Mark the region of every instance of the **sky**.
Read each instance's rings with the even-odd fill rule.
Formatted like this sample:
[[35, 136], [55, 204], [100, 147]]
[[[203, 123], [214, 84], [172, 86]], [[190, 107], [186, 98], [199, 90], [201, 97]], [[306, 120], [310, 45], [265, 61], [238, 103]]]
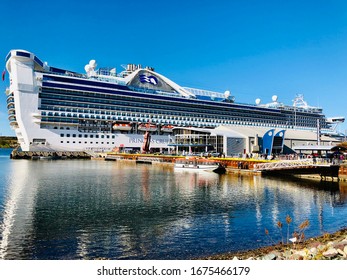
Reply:
[[[100, 67], [116, 67], [118, 72], [122, 69], [120, 65], [131, 63], [154, 67], [156, 71], [183, 86], [222, 92], [229, 89], [237, 102], [253, 104], [258, 97], [264, 103], [271, 102], [272, 95], [277, 95], [279, 103], [292, 104], [296, 94], [302, 94], [309, 105], [322, 108], [327, 117], [346, 116], [347, 68], [347, 1], [341, 0], [224, 0], [130, 1], [107, 0], [103, 1], [75, 0], [50, 1], [36, 0], [2, 0], [0, 6], [0, 70], [5, 69], [5, 57], [11, 49], [22, 49], [32, 52], [51, 66], [84, 73], [84, 67], [91, 59], [95, 59]], [[15, 133], [10, 128], [7, 116], [5, 88], [9, 86], [8, 72], [4, 81], [0, 81], [0, 136], [11, 136]], [[339, 131], [346, 132], [347, 124], [339, 125]]]

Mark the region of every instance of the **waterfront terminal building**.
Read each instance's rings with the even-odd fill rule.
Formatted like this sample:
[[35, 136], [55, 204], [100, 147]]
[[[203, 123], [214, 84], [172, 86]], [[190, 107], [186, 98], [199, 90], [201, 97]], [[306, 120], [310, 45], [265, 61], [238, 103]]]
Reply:
[[179, 132], [173, 136], [174, 139], [170, 142], [169, 147], [174, 148], [176, 153], [196, 154], [209, 152], [227, 156], [241, 156], [245, 154], [258, 154], [267, 155], [284, 153], [285, 154], [318, 152], [316, 153], [327, 152], [338, 143], [341, 141], [341, 138], [323, 135], [318, 136], [317, 132], [304, 130], [292, 129], [278, 129], [266, 127], [226, 126], [220, 126], [214, 129], [179, 129]]

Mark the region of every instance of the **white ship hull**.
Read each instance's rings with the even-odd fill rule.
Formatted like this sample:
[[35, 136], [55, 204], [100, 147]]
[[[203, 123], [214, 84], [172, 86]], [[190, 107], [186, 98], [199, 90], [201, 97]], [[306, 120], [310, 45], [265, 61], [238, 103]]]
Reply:
[[[133, 149], [137, 149], [142, 146], [144, 140], [142, 134], [124, 134], [120, 133], [98, 134], [91, 134], [94, 138], [79, 138], [80, 133], [76, 130], [57, 130], [42, 129], [37, 133], [32, 135], [30, 130], [27, 134], [29, 138], [35, 138], [39, 137], [47, 140], [43, 142], [36, 142], [29, 145], [26, 149], [22, 147], [22, 150], [33, 151], [84, 151], [88, 150], [101, 151], [111, 151], [116, 148]], [[170, 140], [167, 136], [153, 135], [151, 138], [150, 149], [167, 149]], [[61, 132], [65, 134], [65, 137], [60, 137]], [[75, 133], [77, 137], [72, 137]], [[69, 133], [70, 137], [66, 137]]]

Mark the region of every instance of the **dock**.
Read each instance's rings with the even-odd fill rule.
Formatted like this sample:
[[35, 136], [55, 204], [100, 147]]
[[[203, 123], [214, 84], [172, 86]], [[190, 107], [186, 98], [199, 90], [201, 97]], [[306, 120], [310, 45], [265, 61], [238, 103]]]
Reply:
[[[255, 175], [289, 176], [312, 175], [322, 180], [333, 179], [342, 180], [347, 181], [347, 165], [340, 162], [331, 163], [326, 160], [320, 159], [284, 160], [264, 160], [254, 159], [232, 158], [221, 158], [211, 157], [210, 159], [226, 167], [227, 173]], [[173, 155], [130, 154], [120, 153], [93, 153], [89, 151], [81, 152], [71, 152], [67, 151], [61, 152], [50, 152], [46, 151], [42, 152], [23, 152], [14, 150], [11, 155], [11, 159], [29, 159], [33, 160], [44, 159], [96, 159], [108, 161], [130, 161], [139, 164], [173, 164], [175, 160], [184, 158], [183, 156]]]

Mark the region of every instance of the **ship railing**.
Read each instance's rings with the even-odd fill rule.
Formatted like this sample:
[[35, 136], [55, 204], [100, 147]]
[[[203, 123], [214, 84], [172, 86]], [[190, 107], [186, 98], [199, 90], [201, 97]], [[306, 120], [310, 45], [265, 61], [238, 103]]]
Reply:
[[[89, 79], [95, 80], [104, 81], [120, 85], [125, 85], [125, 83], [119, 80], [118, 80], [117, 76], [110, 74], [111, 75], [107, 75], [100, 73], [99, 73], [96, 75], [89, 77], [85, 74], [78, 73], [66, 71], [65, 73], [55, 72], [48, 72], [51, 74], [62, 76], [68, 76], [80, 78]], [[47, 73], [46, 71], [45, 71], [38, 71], [36, 72]]]
[[207, 90], [192, 88], [186, 87], [182, 87], [189, 92], [194, 94], [195, 95], [206, 96], [211, 97], [209, 96], [214, 96], [222, 98], [224, 98], [224, 94], [220, 93], [221, 92], [216, 92]]
[[284, 105], [283, 108], [287, 110], [299, 112], [309, 112], [322, 113], [323, 109], [320, 107], [300, 107], [296, 106]]
[[95, 152], [92, 150], [85, 150], [84, 152], [88, 154], [89, 155], [94, 158], [98, 157], [96, 152]]
[[154, 94], [158, 94], [168, 96], [177, 97], [178, 95], [178, 93], [171, 91], [158, 90], [147, 88], [140, 88], [131, 86], [127, 86], [129, 87], [129, 89], [139, 92], [144, 93]]
[[217, 92], [206, 90], [199, 89], [186, 87], [182, 87], [189, 92], [194, 94], [195, 95], [206, 96], [211, 97], [209, 96], [214, 96], [222, 98], [225, 98], [224, 94]]
[[114, 155], [108, 155], [104, 158], [107, 160], [123, 160], [125, 159], [124, 156]]
[[139, 160], [143, 162], [162, 162], [163, 160], [162, 158], [148, 157], [141, 157], [143, 156], [137, 158], [139, 159], [136, 160]]
[[52, 71], [36, 70], [34, 71], [36, 72], [46, 74], [50, 74], [62, 76], [70, 76], [80, 78], [88, 78], [86, 74], [84, 74], [73, 72], [69, 72], [67, 69], [64, 73]]
[[327, 166], [331, 164], [327, 159], [317, 158], [307, 158], [309, 159], [293, 160], [288, 160], [276, 161], [268, 163], [263, 163], [255, 164], [254, 166], [254, 171], [271, 170], [282, 169], [286, 168], [305, 167], [314, 165]]

